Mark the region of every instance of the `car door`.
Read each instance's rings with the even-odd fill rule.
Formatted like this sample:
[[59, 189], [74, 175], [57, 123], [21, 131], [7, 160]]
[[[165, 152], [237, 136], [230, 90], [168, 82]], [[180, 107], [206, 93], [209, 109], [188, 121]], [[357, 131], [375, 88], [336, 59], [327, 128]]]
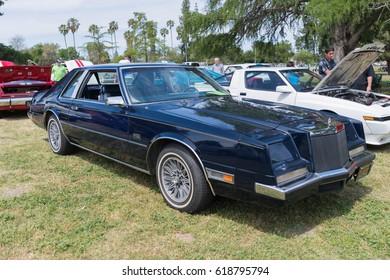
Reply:
[[253, 70], [245, 71], [244, 84], [245, 90], [240, 92], [240, 97], [244, 97], [267, 101], [282, 103], [293, 105], [295, 103], [296, 93], [292, 88], [287, 92], [276, 92], [276, 87], [281, 86], [292, 87], [287, 84], [283, 78], [275, 71]]
[[[129, 129], [128, 106], [110, 105], [106, 105], [105, 101], [102, 97], [113, 96], [123, 96], [119, 86], [116, 80], [116, 71], [91, 70], [86, 75], [82, 85], [79, 89], [77, 94], [73, 100], [69, 110], [68, 125], [69, 127], [68, 136], [71, 142], [89, 150], [105, 155], [111, 158], [126, 162], [131, 162], [131, 156], [132, 144], [128, 141]], [[103, 92], [102, 88], [109, 85], [111, 89], [111, 93]]]

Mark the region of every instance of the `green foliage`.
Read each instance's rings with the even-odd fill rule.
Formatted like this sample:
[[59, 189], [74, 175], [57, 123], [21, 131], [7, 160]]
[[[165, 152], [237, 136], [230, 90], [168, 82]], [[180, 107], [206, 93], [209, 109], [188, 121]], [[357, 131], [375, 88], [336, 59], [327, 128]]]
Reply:
[[11, 61], [17, 64], [27, 64], [27, 61], [32, 59], [32, 58], [31, 54], [25, 51], [17, 51], [10, 47], [0, 43], [0, 48], [1, 60], [4, 60]]
[[146, 62], [154, 59], [159, 56], [157, 52], [157, 42], [158, 44], [157, 35], [157, 22], [152, 21], [148, 21], [145, 13], [133, 12], [134, 17], [128, 21], [129, 30], [124, 33], [127, 44], [128, 49], [127, 53], [131, 53], [135, 60], [142, 60]]
[[305, 64], [312, 64], [317, 63], [319, 59], [316, 55], [311, 52], [304, 50], [299, 50], [294, 56], [294, 60], [299, 61]]
[[332, 44], [337, 46], [337, 53], [342, 57], [357, 46], [359, 42], [364, 36], [372, 41], [377, 33], [367, 31], [380, 19], [388, 19], [390, 15], [388, 0], [313, 0], [309, 1], [295, 0], [250, 0], [246, 1], [236, 0], [208, 0], [206, 4], [206, 8], [204, 14], [196, 11], [183, 14], [183, 23], [191, 22], [187, 37], [198, 42], [199, 37], [206, 37], [216, 33], [224, 33], [234, 37], [236, 44], [240, 44], [244, 39], [252, 41], [278, 41], [286, 36], [286, 31], [291, 30], [295, 33], [302, 32], [302, 37], [299, 41], [300, 49], [306, 49], [316, 53], [325, 46]]
[[271, 42], [266, 42], [258, 41], [253, 44], [256, 50], [256, 62], [275, 63], [286, 62], [291, 59], [292, 55], [293, 55], [291, 43], [287, 41], [283, 41], [275, 44]]
[[73, 59], [80, 58], [80, 54], [73, 48], [75, 47], [69, 47], [66, 49], [62, 49], [58, 50], [57, 55], [59, 57], [64, 60], [69, 60]]
[[112, 48], [110, 46], [106, 46], [105, 43], [109, 43], [110, 42], [104, 40], [105, 36], [109, 33], [100, 31], [104, 27], [100, 27], [94, 24], [93, 24], [91, 25], [90, 25], [88, 30], [91, 35], [85, 36], [93, 40], [93, 42], [88, 42], [85, 48], [86, 48], [90, 60], [95, 64], [106, 63], [110, 61], [108, 51], [108, 50]]

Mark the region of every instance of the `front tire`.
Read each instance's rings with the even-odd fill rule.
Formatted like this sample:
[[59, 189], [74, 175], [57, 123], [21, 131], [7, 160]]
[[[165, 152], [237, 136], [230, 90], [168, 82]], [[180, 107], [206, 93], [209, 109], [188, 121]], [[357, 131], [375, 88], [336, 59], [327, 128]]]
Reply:
[[169, 145], [162, 150], [157, 160], [157, 170], [156, 174], [158, 184], [165, 201], [169, 206], [182, 212], [193, 213], [204, 209], [209, 206], [213, 198], [213, 196], [202, 171], [197, 162], [187, 149], [178, 145]]
[[62, 155], [66, 155], [72, 153], [73, 151], [73, 147], [66, 138], [64, 134], [63, 133], [58, 121], [54, 116], [50, 116], [47, 126], [48, 137], [49, 143], [51, 148], [54, 153]]

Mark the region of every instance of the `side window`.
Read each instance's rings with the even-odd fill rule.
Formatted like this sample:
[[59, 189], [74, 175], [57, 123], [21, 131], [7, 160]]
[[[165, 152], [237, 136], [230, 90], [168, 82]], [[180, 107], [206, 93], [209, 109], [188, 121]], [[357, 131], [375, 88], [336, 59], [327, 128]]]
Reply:
[[70, 98], [75, 95], [75, 91], [81, 81], [80, 79], [82, 75], [85, 72], [79, 71], [81, 72], [77, 73], [73, 80], [69, 84], [65, 90], [62, 95], [62, 97], [66, 98]]
[[121, 96], [119, 85], [117, 81], [117, 75], [115, 71], [92, 71], [89, 73], [83, 88], [80, 91], [78, 97], [80, 99], [85, 99], [94, 101], [105, 102], [106, 97], [117, 96]]
[[286, 85], [284, 81], [280, 78], [278, 74], [274, 72], [262, 71], [247, 71], [246, 74], [245, 80], [246, 84], [246, 88], [255, 90], [272, 91], [276, 91], [276, 87], [282, 85]]

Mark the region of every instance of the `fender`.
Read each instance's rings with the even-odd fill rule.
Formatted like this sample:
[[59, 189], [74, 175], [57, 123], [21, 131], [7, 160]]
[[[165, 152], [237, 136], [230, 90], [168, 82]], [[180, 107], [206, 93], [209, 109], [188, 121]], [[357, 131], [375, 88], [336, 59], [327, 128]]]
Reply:
[[[152, 174], [153, 167], [152, 166], [152, 162], [155, 162], [152, 157], [157, 157], [158, 155], [157, 151], [159, 151], [161, 147], [166, 145], [167, 140], [170, 144], [175, 142], [180, 144], [186, 147], [193, 155], [199, 164], [212, 193], [215, 197], [215, 193], [211, 183], [208, 178], [207, 173], [202, 161], [199, 156], [199, 151], [195, 145], [187, 138], [182, 135], [174, 133], [169, 132], [167, 133], [163, 133], [155, 136], [150, 142], [147, 153], [146, 158], [148, 167]], [[162, 146], [158, 145], [162, 143]]]

